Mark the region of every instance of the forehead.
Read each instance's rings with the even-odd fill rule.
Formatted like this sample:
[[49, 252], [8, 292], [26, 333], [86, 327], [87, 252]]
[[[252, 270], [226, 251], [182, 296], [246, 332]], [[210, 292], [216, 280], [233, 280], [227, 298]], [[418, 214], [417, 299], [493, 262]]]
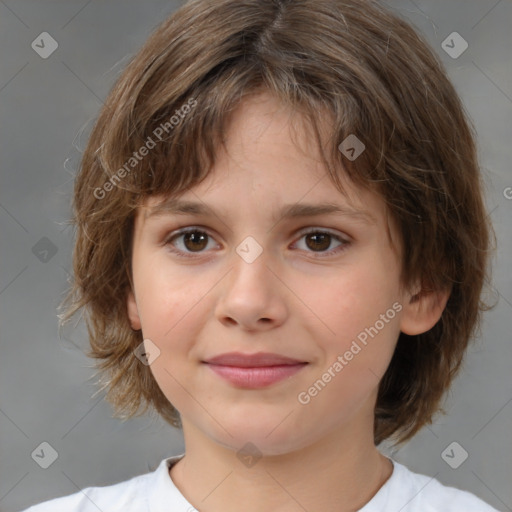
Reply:
[[[215, 162], [205, 180], [186, 191], [174, 196], [155, 195], [148, 198], [143, 205], [143, 220], [166, 214], [219, 215], [236, 212], [237, 216], [252, 215], [256, 212], [268, 214], [271, 220], [287, 217], [293, 218], [329, 214], [344, 215], [368, 224], [378, 224], [386, 214], [382, 198], [375, 193], [357, 186], [349, 180], [341, 167], [339, 173], [344, 189], [343, 193], [334, 185], [322, 159], [317, 143], [300, 114], [292, 112], [271, 95], [264, 92], [245, 98], [230, 117], [224, 134], [225, 146], [218, 149]], [[328, 135], [328, 123], [323, 123], [321, 136]]]

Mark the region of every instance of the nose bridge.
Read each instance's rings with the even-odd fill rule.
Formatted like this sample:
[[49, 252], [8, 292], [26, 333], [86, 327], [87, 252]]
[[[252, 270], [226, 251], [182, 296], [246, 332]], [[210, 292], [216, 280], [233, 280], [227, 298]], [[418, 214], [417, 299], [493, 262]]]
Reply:
[[258, 242], [254, 236], [248, 234], [235, 248], [235, 253], [233, 256], [233, 274], [232, 279], [238, 283], [244, 284], [253, 288], [255, 284], [260, 285], [267, 285], [270, 272], [267, 267], [269, 260], [270, 250]]
[[286, 308], [281, 296], [282, 291], [270, 268], [274, 266], [271, 261], [271, 249], [266, 249], [252, 236], [247, 236], [235, 248], [230, 265], [231, 269], [223, 286], [216, 308], [216, 315], [219, 320], [224, 322], [228, 320], [246, 328], [255, 328], [263, 326], [270, 327], [269, 320], [273, 325], [282, 323], [286, 314]]

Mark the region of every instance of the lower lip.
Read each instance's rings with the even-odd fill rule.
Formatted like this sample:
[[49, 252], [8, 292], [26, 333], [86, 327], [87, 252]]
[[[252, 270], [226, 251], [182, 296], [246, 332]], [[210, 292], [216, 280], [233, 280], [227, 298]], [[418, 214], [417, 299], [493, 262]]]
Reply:
[[218, 375], [234, 385], [240, 387], [254, 389], [265, 387], [292, 376], [301, 370], [308, 363], [303, 363], [291, 365], [281, 365], [265, 367], [252, 367], [250, 368], [227, 366], [212, 364], [206, 364]]

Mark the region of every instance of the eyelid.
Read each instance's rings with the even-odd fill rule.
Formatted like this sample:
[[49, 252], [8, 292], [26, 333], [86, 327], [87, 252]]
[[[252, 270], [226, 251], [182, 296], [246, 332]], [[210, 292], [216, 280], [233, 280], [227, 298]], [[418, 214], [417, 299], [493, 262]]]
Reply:
[[[313, 258], [327, 258], [338, 254], [344, 251], [347, 246], [351, 244], [351, 237], [345, 234], [341, 235], [338, 231], [330, 228], [326, 228], [318, 226], [311, 226], [297, 230], [294, 235], [295, 241], [293, 245], [297, 244], [301, 238], [308, 234], [317, 233], [321, 233], [329, 235], [341, 243], [341, 245], [333, 249], [326, 251], [302, 251], [314, 255]], [[202, 257], [210, 251], [201, 251], [196, 253], [190, 252], [184, 252], [177, 249], [171, 244], [172, 240], [190, 232], [200, 232], [205, 234], [212, 239], [216, 240], [210, 229], [200, 225], [187, 225], [175, 229], [164, 238], [163, 245], [173, 247], [169, 250], [180, 257], [192, 259]]]
[[344, 241], [349, 242], [349, 236], [339, 231], [330, 228], [326, 228], [313, 226], [314, 227], [303, 228], [297, 231], [296, 235], [300, 234], [301, 235], [312, 233], [317, 233], [319, 232], [326, 233], [339, 238]]
[[212, 238], [215, 238], [210, 229], [200, 225], [187, 225], [182, 227], [178, 227], [174, 229], [169, 233], [165, 235], [163, 242], [164, 245], [170, 242], [174, 238], [190, 232], [203, 232]]

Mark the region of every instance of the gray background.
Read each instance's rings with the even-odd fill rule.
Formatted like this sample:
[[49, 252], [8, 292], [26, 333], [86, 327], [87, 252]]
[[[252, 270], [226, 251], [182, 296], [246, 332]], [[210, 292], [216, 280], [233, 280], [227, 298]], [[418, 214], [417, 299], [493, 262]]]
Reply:
[[[79, 491], [83, 487], [116, 483], [153, 469], [162, 458], [183, 452], [182, 434], [152, 415], [124, 422], [112, 418], [110, 406], [103, 400], [104, 392], [95, 395], [92, 362], [81, 353], [88, 340], [82, 323], [58, 336], [56, 308], [66, 290], [71, 261], [72, 231], [67, 225], [73, 179], [88, 133], [102, 103], [129, 56], [137, 51], [154, 27], [176, 9], [177, 3], [161, 0], [142, 1], [84, 0], [51, 1], [0, 0], [0, 41], [3, 56], [0, 64], [1, 166], [0, 215], [1, 240], [0, 309], [1, 334], [0, 409], [0, 511], [16, 511], [37, 502]], [[498, 240], [490, 299], [500, 299], [495, 309], [486, 314], [482, 334], [470, 350], [462, 375], [457, 379], [444, 405], [448, 412], [392, 456], [413, 470], [430, 475], [447, 484], [471, 491], [501, 511], [512, 510], [512, 396], [511, 361], [512, 274], [511, 270], [512, 162], [512, 3], [508, 0], [392, 0], [387, 2], [423, 32], [441, 57], [478, 130], [480, 158], [487, 186], [487, 205], [494, 224]], [[455, 60], [444, 51], [441, 43], [455, 30], [469, 43], [469, 48]], [[30, 456], [42, 442], [48, 442], [58, 453], [58, 459], [47, 469], [42, 469]], [[469, 453], [468, 460], [453, 470], [440, 455], [454, 440]], [[43, 32], [49, 32], [59, 45], [54, 54], [43, 60], [30, 45]], [[454, 458], [460, 458], [461, 448], [455, 447]]]

